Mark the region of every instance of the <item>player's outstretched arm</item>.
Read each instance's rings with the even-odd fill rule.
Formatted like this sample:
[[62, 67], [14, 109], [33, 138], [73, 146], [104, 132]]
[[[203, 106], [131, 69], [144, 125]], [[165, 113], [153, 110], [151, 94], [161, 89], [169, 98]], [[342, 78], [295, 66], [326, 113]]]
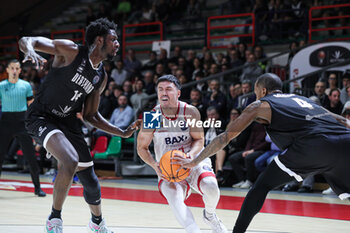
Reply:
[[346, 127], [350, 129], [350, 120], [349, 120], [344, 117], [337, 114], [333, 113], [330, 112], [331, 115], [340, 123]]
[[100, 95], [105, 87], [107, 82], [107, 74], [99, 90], [94, 91], [90, 94], [87, 97], [84, 104], [83, 114], [83, 118], [95, 127], [100, 129], [106, 132], [117, 136], [126, 137], [130, 137], [140, 126], [142, 121], [141, 120], [137, 120], [131, 124], [129, 126], [126, 130], [123, 130], [111, 124], [98, 112], [98, 108], [100, 100]]
[[19, 46], [20, 50], [24, 53], [24, 58], [23, 62], [31, 61], [35, 64], [38, 69], [47, 61], [35, 52], [37, 51], [53, 55], [55, 56], [54, 63], [54, 67], [58, 67], [68, 65], [72, 62], [78, 53], [78, 47], [73, 41], [67, 40], [53, 40], [43, 37], [22, 37], [19, 41]]
[[186, 168], [191, 168], [197, 165], [202, 161], [207, 158], [217, 153], [219, 150], [224, 148], [232, 139], [236, 137], [255, 120], [256, 120], [261, 113], [262, 108], [261, 105], [262, 105], [260, 101], [255, 101], [246, 108], [242, 113], [235, 121], [230, 123], [227, 127], [226, 131], [218, 136], [208, 145], [205, 148], [196, 158], [191, 161], [187, 159], [177, 158], [179, 164]]

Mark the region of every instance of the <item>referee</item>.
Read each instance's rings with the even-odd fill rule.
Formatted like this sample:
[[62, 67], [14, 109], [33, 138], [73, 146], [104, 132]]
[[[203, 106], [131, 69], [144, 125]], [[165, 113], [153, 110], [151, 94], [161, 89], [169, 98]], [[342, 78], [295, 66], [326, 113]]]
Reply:
[[2, 115], [0, 121], [0, 176], [2, 169], [2, 164], [9, 145], [13, 137], [17, 137], [23, 152], [24, 158], [28, 161], [32, 180], [35, 188], [35, 195], [42, 197], [46, 196], [46, 193], [40, 188], [39, 175], [39, 167], [35, 156], [35, 152], [32, 139], [26, 131], [24, 121], [26, 109], [34, 100], [31, 85], [26, 81], [19, 79], [19, 76], [21, 72], [21, 67], [18, 60], [11, 60], [8, 65], [6, 70], [8, 74], [8, 79], [0, 82], [0, 100], [2, 104]]

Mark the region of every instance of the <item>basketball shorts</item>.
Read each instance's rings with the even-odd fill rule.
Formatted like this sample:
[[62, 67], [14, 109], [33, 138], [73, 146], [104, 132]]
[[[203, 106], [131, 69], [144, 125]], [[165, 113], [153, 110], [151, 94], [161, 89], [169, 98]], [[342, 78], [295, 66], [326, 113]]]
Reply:
[[[207, 158], [201, 162], [195, 167], [191, 169], [191, 172], [189, 176], [185, 179], [177, 183], [184, 187], [185, 195], [186, 200], [191, 194], [191, 188], [197, 192], [201, 194], [203, 194], [201, 190], [200, 185], [199, 185], [203, 178], [210, 176], [215, 178], [216, 177], [212, 169], [211, 159]], [[160, 187], [163, 181], [164, 182], [169, 182], [160, 178], [158, 182], [158, 187], [161, 194], [163, 197]]]
[[308, 175], [321, 174], [323, 175], [335, 193], [342, 199], [350, 198], [350, 171], [349, 167], [350, 161], [350, 134], [331, 134], [333, 135], [319, 134], [305, 137], [296, 141], [285, 151], [280, 155], [275, 158], [277, 165], [284, 171], [295, 178], [296, 180], [301, 181]]
[[84, 138], [84, 136], [81, 130], [81, 126], [78, 119], [74, 117], [67, 119], [58, 119], [44, 113], [37, 111], [33, 108], [29, 108], [26, 115], [26, 120], [25, 122], [26, 128], [31, 137], [39, 144], [41, 144], [46, 150], [46, 144], [50, 137], [56, 133], [63, 133], [68, 140], [76, 150], [79, 156], [79, 160], [78, 167], [88, 167], [93, 165], [92, 158], [87, 144]]

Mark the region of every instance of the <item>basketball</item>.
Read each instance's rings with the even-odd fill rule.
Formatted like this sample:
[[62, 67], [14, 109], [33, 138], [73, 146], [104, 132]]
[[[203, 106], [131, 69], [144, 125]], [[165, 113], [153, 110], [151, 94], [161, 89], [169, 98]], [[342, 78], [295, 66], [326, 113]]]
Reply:
[[187, 178], [190, 173], [190, 169], [184, 168], [178, 171], [180, 167], [180, 165], [176, 164], [172, 164], [173, 161], [175, 161], [174, 158], [175, 154], [180, 155], [181, 155], [186, 158], [186, 154], [181, 151], [177, 150], [172, 150], [167, 152], [161, 157], [159, 165], [162, 173], [166, 178], [167, 176], [168, 181], [173, 182], [179, 182]]

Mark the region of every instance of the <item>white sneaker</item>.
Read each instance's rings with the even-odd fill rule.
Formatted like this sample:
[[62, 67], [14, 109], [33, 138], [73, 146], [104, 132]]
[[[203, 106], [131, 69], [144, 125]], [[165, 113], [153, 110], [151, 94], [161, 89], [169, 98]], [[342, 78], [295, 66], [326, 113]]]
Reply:
[[233, 188], [240, 188], [240, 186], [246, 182], [243, 181], [241, 181], [237, 183], [232, 185]]
[[253, 183], [251, 181], [247, 180], [239, 187], [243, 189], [247, 189], [251, 188], [251, 187]]
[[113, 233], [113, 231], [109, 230], [106, 225], [104, 218], [99, 225], [96, 224], [91, 221], [91, 218], [88, 226], [88, 232], [93, 233]]
[[323, 195], [331, 195], [335, 194], [331, 187], [329, 187], [329, 188], [323, 191], [322, 192]]
[[62, 233], [63, 231], [63, 223], [61, 219], [59, 218], [52, 218], [51, 220], [47, 219], [46, 224], [45, 232], [48, 233]]
[[212, 232], [215, 233], [227, 233], [227, 229], [222, 222], [217, 216], [215, 213], [210, 217], [210, 218], [206, 216], [206, 212], [207, 211], [203, 210], [203, 218], [204, 222], [212, 228]]

